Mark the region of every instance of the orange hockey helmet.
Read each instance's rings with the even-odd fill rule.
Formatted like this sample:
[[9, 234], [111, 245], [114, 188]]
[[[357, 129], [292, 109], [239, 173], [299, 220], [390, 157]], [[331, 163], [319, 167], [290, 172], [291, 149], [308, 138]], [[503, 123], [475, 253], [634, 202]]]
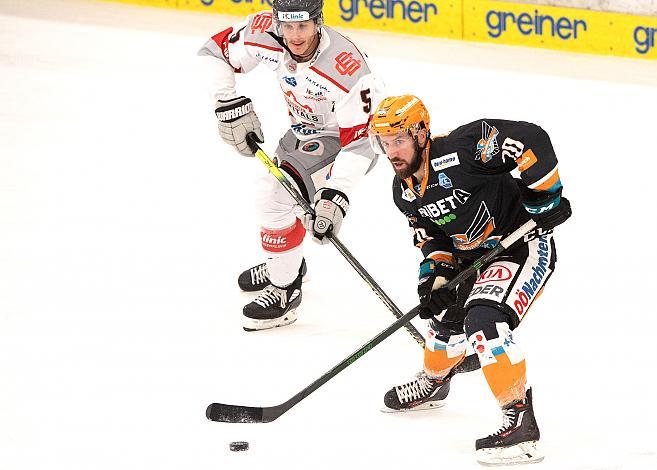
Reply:
[[369, 128], [370, 141], [375, 151], [382, 154], [385, 153], [382, 148], [378, 136], [397, 134], [401, 132], [408, 132], [413, 138], [417, 138], [417, 132], [422, 129], [429, 131], [430, 121], [429, 112], [423, 103], [418, 97], [410, 95], [386, 97], [379, 105], [372, 117]]

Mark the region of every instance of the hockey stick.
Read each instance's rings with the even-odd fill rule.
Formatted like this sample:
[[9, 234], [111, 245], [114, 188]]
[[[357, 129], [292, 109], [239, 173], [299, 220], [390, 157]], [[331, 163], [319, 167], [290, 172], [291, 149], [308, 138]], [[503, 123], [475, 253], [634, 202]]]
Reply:
[[[305, 388], [283, 403], [275, 406], [265, 407], [254, 407], [214, 403], [208, 406], [206, 413], [207, 418], [213, 421], [233, 423], [260, 423], [274, 421], [328, 381], [368, 352], [400, 328], [407, 322], [419, 314], [419, 308], [415, 307], [334, 367]], [[480, 268], [536, 227], [536, 222], [530, 220], [504, 239], [494, 248], [478, 259], [470, 266], [460, 273], [445, 286], [450, 289], [454, 289], [462, 282], [474, 274]]]
[[[314, 210], [276, 165], [261, 148], [255, 138], [257, 136], [253, 133], [249, 133], [246, 137], [247, 143], [259, 160], [264, 163], [272, 174], [283, 186], [305, 212], [310, 214], [314, 214]], [[403, 313], [387, 295], [378, 284], [335, 235], [329, 232], [328, 237], [330, 241], [383, 302], [398, 319], [403, 317]], [[403, 325], [416, 342], [424, 349], [425, 343], [424, 338], [412, 324], [408, 323]]]

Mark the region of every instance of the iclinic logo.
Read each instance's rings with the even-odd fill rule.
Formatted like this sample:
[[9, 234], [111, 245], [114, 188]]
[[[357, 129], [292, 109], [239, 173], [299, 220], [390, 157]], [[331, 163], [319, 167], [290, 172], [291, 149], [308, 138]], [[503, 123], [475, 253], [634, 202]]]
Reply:
[[565, 40], [571, 39], [576, 40], [587, 30], [587, 24], [585, 20], [579, 19], [573, 19], [566, 17], [560, 17], [556, 18], [548, 14], [541, 14], [538, 9], [534, 11], [534, 15], [524, 12], [516, 15], [512, 12], [491, 10], [486, 13], [486, 21], [488, 29], [488, 35], [493, 38], [498, 38], [508, 30], [515, 27], [519, 33], [525, 36], [550, 36]]
[[434, 17], [438, 15], [438, 8], [436, 4], [432, 2], [422, 2], [415, 0], [338, 0], [342, 21], [350, 22], [360, 15], [367, 15], [376, 20], [396, 19], [407, 20], [413, 23], [427, 22]]

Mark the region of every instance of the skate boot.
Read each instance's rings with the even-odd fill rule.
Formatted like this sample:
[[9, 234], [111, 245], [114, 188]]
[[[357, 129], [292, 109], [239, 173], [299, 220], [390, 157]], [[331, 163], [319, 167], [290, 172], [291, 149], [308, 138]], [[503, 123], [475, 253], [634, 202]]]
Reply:
[[478, 463], [487, 466], [498, 466], [531, 463], [536, 463], [542, 461], [544, 457], [537, 449], [537, 444], [540, 438], [540, 433], [535, 418], [532, 403], [532, 390], [528, 389], [524, 400], [515, 401], [502, 408], [503, 418], [503, 425], [496, 433], [476, 441], [476, 452]]
[[444, 404], [444, 400], [449, 392], [450, 386], [451, 374], [443, 379], [434, 379], [429, 377], [424, 370], [416, 375], [414, 379], [405, 384], [394, 387], [385, 394], [384, 399], [384, 407], [381, 411], [388, 413], [397, 412], [428, 409], [442, 407]]
[[291, 285], [281, 288], [270, 284], [259, 294], [254, 301], [246, 305], [243, 309], [243, 327], [245, 331], [251, 331], [262, 330], [287, 325], [293, 323], [297, 318], [296, 309], [301, 302], [302, 296], [301, 289], [302, 277], [300, 273]]
[[[238, 278], [238, 284], [241, 290], [248, 292], [260, 291], [271, 284], [269, 274], [266, 263], [261, 263], [241, 273]], [[307, 270], [305, 259], [303, 259], [299, 271], [302, 276], [306, 276]]]

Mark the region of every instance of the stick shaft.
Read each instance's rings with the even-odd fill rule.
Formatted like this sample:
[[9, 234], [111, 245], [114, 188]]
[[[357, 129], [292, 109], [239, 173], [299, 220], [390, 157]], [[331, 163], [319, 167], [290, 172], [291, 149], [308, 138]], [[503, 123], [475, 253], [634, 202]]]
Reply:
[[[404, 317], [403, 313], [346, 247], [335, 234], [330, 233], [328, 236], [330, 241], [341, 254], [367, 284], [398, 319]], [[254, 134], [251, 133], [247, 135], [247, 142], [257, 157], [269, 170], [272, 174], [284, 187], [302, 209], [307, 213], [314, 214], [313, 209], [275, 163], [268, 156], [260, 147], [254, 138]], [[424, 349], [425, 341], [421, 333], [410, 323], [403, 325], [414, 340]]]
[[[417, 307], [405, 314], [323, 375], [282, 404], [270, 407], [255, 407], [231, 405], [216, 403], [211, 404], [206, 411], [206, 416], [213, 421], [250, 423], [261, 422], [270, 422], [276, 419], [286, 412], [375, 347], [419, 314], [419, 308]], [[478, 269], [513, 244], [536, 226], [534, 222], [530, 221], [519, 228], [507, 237], [495, 248], [477, 260], [456, 277], [447, 286], [452, 289], [460, 282], [475, 274]], [[461, 281], [455, 283], [460, 277]]]

